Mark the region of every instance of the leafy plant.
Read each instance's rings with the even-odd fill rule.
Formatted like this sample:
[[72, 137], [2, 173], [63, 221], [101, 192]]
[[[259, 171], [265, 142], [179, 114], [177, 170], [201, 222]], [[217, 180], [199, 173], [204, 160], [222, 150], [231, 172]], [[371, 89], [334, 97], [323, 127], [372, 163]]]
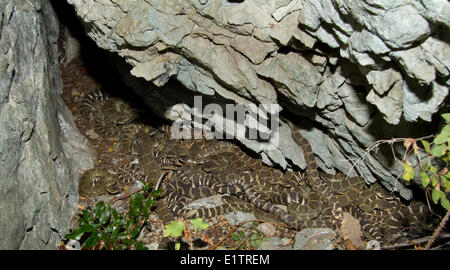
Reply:
[[151, 184], [149, 183], [143, 187], [141, 191], [132, 195], [129, 200], [130, 208], [128, 214], [122, 214], [111, 208], [111, 205], [106, 204], [102, 201], [98, 202], [92, 210], [83, 210], [78, 221], [78, 228], [65, 236], [66, 238], [79, 241], [84, 239], [82, 249], [147, 249], [142, 242], [137, 241], [139, 234], [149, 218], [151, 207], [155, 205], [157, 199], [162, 192], [159, 190], [151, 191]]
[[205, 222], [200, 218], [194, 218], [196, 219], [191, 219], [190, 222], [194, 227], [194, 231], [201, 230], [203, 230], [209, 227], [209, 224]]
[[234, 240], [238, 243], [237, 246], [238, 249], [246, 249], [244, 250], [250, 249], [254, 249], [260, 247], [264, 238], [261, 234], [262, 233], [254, 232], [250, 233], [247, 237], [243, 231], [238, 231], [240, 232], [234, 232], [231, 236], [233, 240]]
[[232, 239], [237, 242], [237, 244], [236, 248], [239, 249], [254, 249], [260, 247], [264, 238], [263, 234], [257, 230], [255, 228], [256, 224], [254, 223], [253, 222], [253, 226], [248, 229], [250, 230], [245, 233], [242, 231], [237, 232], [233, 232], [231, 235]]
[[[175, 220], [170, 223], [171, 224], [165, 225], [165, 228], [163, 236], [166, 237], [176, 237], [178, 238], [182, 236], [190, 241], [191, 249], [193, 248], [193, 244], [191, 236], [191, 233], [188, 226], [184, 223], [188, 221], [179, 220]], [[193, 218], [195, 219], [190, 219], [189, 221], [193, 226], [195, 231], [200, 230], [198, 231], [203, 230], [209, 227], [209, 224], [205, 222], [200, 218]], [[175, 243], [175, 250], [179, 250], [181, 245], [179, 241]]]
[[[426, 162], [419, 161], [421, 182], [424, 189], [431, 189], [431, 199], [436, 205], [439, 201], [441, 206], [447, 210], [450, 210], [450, 203], [447, 195], [450, 191], [450, 173], [448, 169], [449, 168], [450, 154], [450, 112], [442, 115], [446, 123], [441, 130], [436, 136], [431, 143], [425, 139], [420, 140], [424, 150], [428, 155], [428, 161]], [[404, 171], [403, 176], [404, 180], [409, 181], [415, 177], [415, 170], [408, 162], [403, 162]], [[417, 149], [420, 149], [415, 141], [405, 141], [405, 147], [408, 148], [412, 144], [417, 157]], [[444, 163], [441, 170], [434, 166], [432, 160], [438, 160]]]

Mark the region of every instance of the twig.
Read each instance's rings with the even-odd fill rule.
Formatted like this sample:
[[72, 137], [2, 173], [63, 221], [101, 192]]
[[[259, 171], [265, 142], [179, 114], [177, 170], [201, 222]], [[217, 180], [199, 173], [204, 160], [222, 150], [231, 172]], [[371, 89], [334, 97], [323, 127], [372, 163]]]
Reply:
[[[380, 140], [376, 141], [366, 149], [364, 155], [356, 160], [356, 162], [352, 165], [347, 174], [348, 176], [358, 163], [363, 161], [376, 147], [377, 149], [379, 145], [387, 143], [391, 145], [391, 150], [394, 156], [394, 159], [397, 160], [393, 147], [393, 143], [401, 142], [412, 138], [392, 138], [394, 139], [384, 140]], [[437, 136], [435, 135], [429, 135], [420, 138], [412, 139], [414, 143], [420, 140], [431, 138]]]
[[255, 239], [251, 239], [248, 237], [247, 237], [242, 241], [237, 245], [237, 246], [233, 248], [233, 250], [237, 250], [245, 243], [247, 248], [249, 247], [253, 247], [253, 244], [252, 246], [251, 241], [261, 240], [265, 238], [264, 237], [260, 237]]
[[134, 194], [143, 190], [143, 188], [140, 188], [130, 193], [125, 194], [121, 196], [113, 198], [110, 202], [111, 205], [115, 203], [116, 201], [124, 199], [129, 197]]
[[188, 150], [189, 149], [193, 146], [196, 141], [197, 140], [193, 140], [193, 142], [188, 146]]
[[184, 238], [189, 241], [190, 246], [190, 250], [191, 250], [195, 249], [193, 247], [193, 242], [191, 233], [189, 229], [188, 228], [188, 224], [185, 223]]
[[[417, 239], [403, 243], [394, 244], [389, 246], [383, 246], [382, 249], [394, 249], [398, 248], [411, 246], [419, 244], [424, 243], [430, 240], [433, 236], [428, 236], [426, 237], [425, 237]], [[442, 239], [446, 238], [450, 238], [450, 233], [444, 233], [446, 234], [441, 234], [440, 237]]]
[[434, 232], [431, 238], [427, 244], [424, 249], [426, 250], [430, 249], [431, 246], [439, 234], [442, 229], [443, 229], [449, 218], [450, 214], [450, 209], [449, 209], [446, 214], [444, 218], [442, 220], [439, 225]]
[[253, 221], [254, 223], [254, 220], [250, 220], [242, 222], [235, 226], [234, 227], [228, 234], [219, 241], [219, 243], [217, 243], [214, 247], [210, 248], [210, 250], [214, 250], [219, 246], [234, 232], [241, 226], [245, 224]]
[[265, 220], [248, 220], [240, 223], [233, 227], [234, 228], [213, 247], [209, 249], [212, 250], [214, 250], [219, 246], [227, 239], [229, 238], [231, 234], [235, 232], [238, 228], [248, 223], [252, 222], [265, 223], [269, 223], [275, 226], [280, 226], [290, 228], [286, 225], [277, 223], [270, 222]]

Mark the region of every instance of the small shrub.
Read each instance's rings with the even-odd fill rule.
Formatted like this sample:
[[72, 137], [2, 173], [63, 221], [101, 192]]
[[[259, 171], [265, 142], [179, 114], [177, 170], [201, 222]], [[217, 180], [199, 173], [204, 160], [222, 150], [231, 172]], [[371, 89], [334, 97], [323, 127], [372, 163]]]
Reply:
[[[191, 236], [191, 233], [188, 226], [184, 223], [188, 221], [176, 220], [175, 220], [170, 223], [171, 224], [165, 225], [164, 235], [162, 236], [167, 237], [174, 237], [179, 238], [183, 236], [184, 238], [188, 239], [190, 243], [191, 249], [193, 249], [193, 244]], [[200, 218], [193, 218], [195, 219], [190, 219], [189, 221], [193, 226], [195, 231], [200, 230], [198, 231], [203, 230], [209, 227], [209, 224], [205, 222]], [[175, 243], [175, 249], [179, 251], [181, 244], [179, 241]]]
[[[446, 123], [441, 130], [439, 134], [436, 135], [432, 142], [425, 140], [420, 140], [424, 150], [428, 155], [428, 162], [419, 162], [420, 170], [420, 175], [423, 188], [431, 190], [431, 196], [432, 200], [436, 205], [439, 201], [442, 207], [447, 210], [450, 210], [450, 203], [447, 195], [450, 191], [450, 171], [448, 170], [450, 158], [450, 112], [442, 115]], [[403, 162], [404, 171], [403, 176], [404, 180], [409, 181], [415, 177], [415, 170], [411, 165], [406, 162]], [[433, 159], [441, 161], [443, 164], [442, 169], [439, 169], [431, 163]], [[415, 150], [419, 148], [415, 140], [412, 143]], [[406, 143], [405, 146], [410, 147]]]
[[155, 205], [157, 199], [161, 193], [161, 190], [151, 191], [151, 184], [146, 184], [141, 191], [132, 195], [129, 200], [130, 208], [128, 214], [122, 214], [111, 208], [111, 205], [106, 204], [102, 201], [98, 202], [92, 210], [83, 210], [78, 221], [78, 228], [65, 236], [66, 238], [79, 241], [84, 239], [82, 249], [147, 249], [142, 242], [136, 240], [143, 227], [145, 226], [151, 211], [151, 207]]
[[252, 225], [245, 234], [243, 231], [241, 231], [232, 233], [231, 236], [234, 241], [237, 242], [237, 246], [236, 244], [237, 249], [244, 249], [246, 250], [251, 249], [255, 249], [261, 246], [262, 245], [262, 241], [265, 239], [262, 233], [256, 229], [257, 223], [252, 223]]

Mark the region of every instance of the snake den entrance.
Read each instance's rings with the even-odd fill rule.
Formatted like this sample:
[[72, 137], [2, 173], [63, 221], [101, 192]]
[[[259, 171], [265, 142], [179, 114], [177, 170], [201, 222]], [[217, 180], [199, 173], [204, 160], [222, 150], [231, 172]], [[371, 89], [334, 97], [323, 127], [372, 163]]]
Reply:
[[[173, 139], [170, 135], [170, 123], [155, 115], [142, 98], [120, 80], [113, 59], [87, 38], [78, 22], [69, 18], [61, 18], [60, 39], [60, 66], [63, 83], [62, 98], [72, 113], [75, 124], [88, 140], [95, 158], [95, 168], [79, 173], [79, 212], [73, 221], [73, 229], [59, 249], [303, 249], [350, 249], [411, 248], [412, 239], [418, 244], [427, 242], [441, 219], [420, 201], [405, 202], [376, 183], [368, 187], [360, 177], [350, 178], [343, 174], [330, 175], [319, 171], [310, 143], [300, 133], [295, 123], [290, 123], [292, 138], [303, 150], [307, 166], [306, 170], [283, 170], [265, 165], [259, 157], [242, 146], [228, 140], [186, 139]], [[79, 45], [80, 53], [73, 55], [71, 50]], [[66, 45], [73, 35], [72, 45]]]

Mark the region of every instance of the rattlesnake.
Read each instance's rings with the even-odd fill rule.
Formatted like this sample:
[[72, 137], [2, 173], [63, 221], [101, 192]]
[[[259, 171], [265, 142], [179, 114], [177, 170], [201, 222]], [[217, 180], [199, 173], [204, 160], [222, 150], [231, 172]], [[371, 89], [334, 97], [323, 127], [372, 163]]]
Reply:
[[99, 89], [91, 92], [86, 97], [81, 100], [80, 109], [81, 115], [90, 120], [94, 121], [94, 130], [103, 138], [109, 141], [121, 141], [129, 132], [124, 132], [129, 128], [135, 127], [133, 120], [137, 119], [138, 114], [136, 110], [127, 102], [119, 98], [110, 96], [103, 91]]
[[[177, 215], [189, 214], [199, 216], [207, 216], [231, 210], [242, 209], [248, 209], [248, 206], [242, 203], [228, 203], [217, 208], [197, 210], [193, 212], [185, 208], [186, 204], [192, 199], [209, 196], [216, 193], [224, 193], [236, 195], [238, 198], [247, 200], [261, 209], [274, 214], [282, 220], [297, 229], [314, 226], [332, 226], [337, 228], [340, 224], [333, 224], [332, 219], [326, 219], [322, 217], [306, 221], [282, 210], [272, 203], [287, 204], [292, 214], [295, 205], [304, 209], [302, 192], [295, 188], [295, 181], [286, 181], [279, 172], [274, 174], [275, 170], [263, 166], [259, 159], [254, 159], [244, 155], [237, 156], [239, 152], [222, 153], [218, 156], [213, 156], [207, 161], [203, 160], [201, 165], [183, 166], [168, 184], [166, 191], [166, 200], [168, 200], [169, 208]], [[326, 194], [331, 206], [329, 216], [336, 216], [337, 198], [333, 205], [332, 195], [319, 178], [321, 185], [315, 189], [320, 194]], [[281, 179], [285, 180], [273, 183], [270, 179]]]
[[[235, 210], [251, 211], [258, 207], [275, 215], [293, 228], [300, 229], [308, 227], [324, 227], [339, 228], [342, 222], [342, 212], [346, 210], [359, 219], [364, 230], [373, 237], [380, 239], [383, 234], [392, 234], [399, 231], [399, 224], [401, 219], [419, 220], [418, 215], [412, 211], [417, 210], [421, 215], [427, 209], [422, 205], [414, 204], [410, 207], [399, 207], [398, 203], [393, 203], [382, 196], [377, 198], [376, 192], [361, 186], [362, 181], [355, 185], [341, 181], [327, 181], [336, 177], [321, 175], [317, 169], [314, 154], [308, 141], [302, 136], [297, 128], [290, 123], [293, 139], [303, 149], [307, 163], [306, 178], [299, 172], [283, 172], [263, 165], [260, 159], [251, 157], [231, 142], [212, 140], [173, 140], [167, 132], [151, 132], [142, 125], [134, 123], [136, 111], [120, 99], [110, 97], [99, 91], [93, 91], [82, 101], [81, 113], [96, 123], [94, 130], [106, 139], [124, 141], [132, 146], [130, 152], [137, 152], [140, 168], [154, 185], [170, 171], [170, 179], [161, 186], [165, 191], [164, 199], [158, 202], [159, 214], [166, 220], [174, 219], [174, 215], [186, 215], [208, 217]], [[186, 208], [187, 203], [196, 198], [209, 196], [218, 193], [233, 194], [237, 197], [224, 197], [224, 205], [215, 208], [194, 210]], [[287, 204], [286, 212], [274, 204]], [[344, 182], [347, 189], [337, 187]]]
[[[138, 151], [133, 147], [136, 145], [135, 141], [139, 140], [145, 134], [154, 134], [156, 130], [149, 126], [136, 121], [138, 117], [138, 111], [132, 107], [129, 103], [120, 98], [110, 96], [100, 89], [98, 89], [88, 93], [81, 101], [79, 106], [80, 114], [87, 119], [94, 122], [94, 131], [104, 139], [113, 142], [119, 142], [119, 145], [123, 151], [131, 155]], [[101, 194], [101, 190], [105, 193], [105, 188], [100, 188], [97, 192], [95, 187], [97, 184], [98, 179], [112, 179], [108, 182], [118, 182], [127, 183], [131, 177], [135, 180], [146, 180], [147, 178], [134, 166], [130, 165], [119, 169], [116, 173], [117, 175], [111, 174], [98, 167], [86, 172], [80, 177], [79, 184], [80, 192], [89, 196], [95, 196]], [[103, 181], [98, 182], [103, 184]]]
[[[241, 204], [233, 205], [229, 204], [211, 209], [203, 209], [191, 211], [185, 207], [190, 198], [194, 199], [199, 197], [212, 195], [214, 192], [234, 195], [241, 199], [245, 199], [257, 207], [265, 211], [273, 214], [292, 227], [299, 230], [308, 227], [329, 227], [338, 228], [339, 226], [334, 223], [336, 206], [331, 202], [327, 202], [330, 207], [321, 209], [322, 204], [316, 203], [323, 199], [321, 194], [316, 192], [308, 198], [311, 202], [306, 207], [304, 204], [304, 198], [301, 191], [292, 187], [288, 188], [277, 185], [273, 186], [266, 181], [260, 181], [259, 176], [257, 171], [244, 171], [237, 173], [238, 169], [226, 174], [218, 175], [206, 173], [202, 173], [197, 170], [194, 174], [184, 167], [178, 171], [178, 175], [175, 178], [168, 186], [166, 197], [169, 201], [169, 207], [177, 214], [183, 214], [193, 216], [207, 216], [217, 213], [222, 213], [230, 209], [248, 209], [248, 206]], [[311, 219], [305, 219], [305, 214], [295, 215], [301, 210], [308, 210], [315, 207], [315, 210], [321, 212], [321, 216], [312, 214]], [[283, 210], [274, 204], [283, 204], [288, 206], [288, 212]]]
[[[315, 162], [314, 154], [311, 147], [308, 142], [301, 134], [299, 130], [292, 123], [288, 121], [292, 131], [293, 139], [300, 145], [305, 152], [305, 158], [307, 162], [307, 171], [309, 179], [321, 192], [334, 206], [332, 207], [335, 209], [344, 207], [361, 220], [363, 220], [361, 227], [380, 240], [384, 234], [384, 240], [399, 233], [405, 225], [411, 228], [420, 230], [433, 228], [434, 223], [431, 219], [432, 215], [431, 211], [421, 202], [414, 202], [409, 205], [401, 204], [400, 200], [380, 187], [380, 185], [374, 185], [370, 188], [366, 190], [363, 186], [349, 191], [354, 193], [350, 193], [345, 196], [340, 196], [333, 193], [329, 184], [320, 177]], [[427, 219], [427, 224], [422, 223]], [[337, 190], [336, 185], [332, 189]], [[361, 212], [366, 210], [367, 214]], [[343, 221], [339, 216], [339, 221]], [[341, 184], [345, 183], [341, 180]], [[348, 181], [345, 185], [349, 185]], [[345, 198], [343, 202], [341, 198]]]
[[67, 37], [66, 33], [67, 29], [66, 30], [66, 25], [60, 22], [59, 24], [58, 31], [57, 47], [58, 49], [58, 62], [61, 63], [63, 62], [66, 57], [66, 49]]
[[117, 180], [116, 176], [106, 171], [96, 168], [94, 168], [85, 172], [82, 176], [79, 181], [79, 188], [78, 188], [80, 196], [86, 197], [102, 195], [103, 194], [116, 194], [120, 192], [116, 185]]
[[[265, 167], [260, 163], [259, 159], [243, 158], [235, 155], [243, 152], [224, 153], [219, 156], [203, 162], [199, 169], [189, 170], [184, 167], [177, 172], [178, 174], [168, 186], [166, 192], [171, 210], [178, 215], [188, 214], [199, 216], [209, 216], [234, 210], [249, 210], [249, 206], [241, 202], [235, 203], [230, 200], [222, 206], [214, 208], [197, 210], [193, 212], [184, 206], [192, 199], [209, 196], [215, 193], [222, 193], [233, 194], [268, 212], [273, 213], [287, 224], [297, 229], [309, 227], [324, 227], [339, 228], [342, 222], [342, 211], [347, 211], [360, 220], [362, 228], [370, 238], [381, 239], [383, 235], [391, 235], [400, 230], [398, 219], [405, 217], [405, 213], [410, 213], [409, 223], [417, 225], [421, 216], [427, 215], [424, 205], [401, 206], [395, 196], [389, 194], [378, 186], [367, 188], [362, 180], [358, 178], [351, 178], [347, 181], [336, 181], [336, 177], [319, 173], [311, 147], [306, 139], [291, 125], [294, 140], [303, 148], [307, 163], [307, 181], [312, 188], [308, 193], [304, 189], [292, 188], [296, 185], [294, 178], [303, 177], [295, 171], [284, 175], [271, 168]], [[276, 192], [285, 196], [281, 199], [275, 199], [270, 196], [270, 180], [276, 180], [277, 186]], [[273, 204], [277, 203], [287, 204], [287, 212]], [[308, 204], [304, 205], [299, 199], [308, 196]], [[291, 196], [297, 198], [293, 201], [289, 201]], [[288, 190], [294, 191], [292, 196]]]

